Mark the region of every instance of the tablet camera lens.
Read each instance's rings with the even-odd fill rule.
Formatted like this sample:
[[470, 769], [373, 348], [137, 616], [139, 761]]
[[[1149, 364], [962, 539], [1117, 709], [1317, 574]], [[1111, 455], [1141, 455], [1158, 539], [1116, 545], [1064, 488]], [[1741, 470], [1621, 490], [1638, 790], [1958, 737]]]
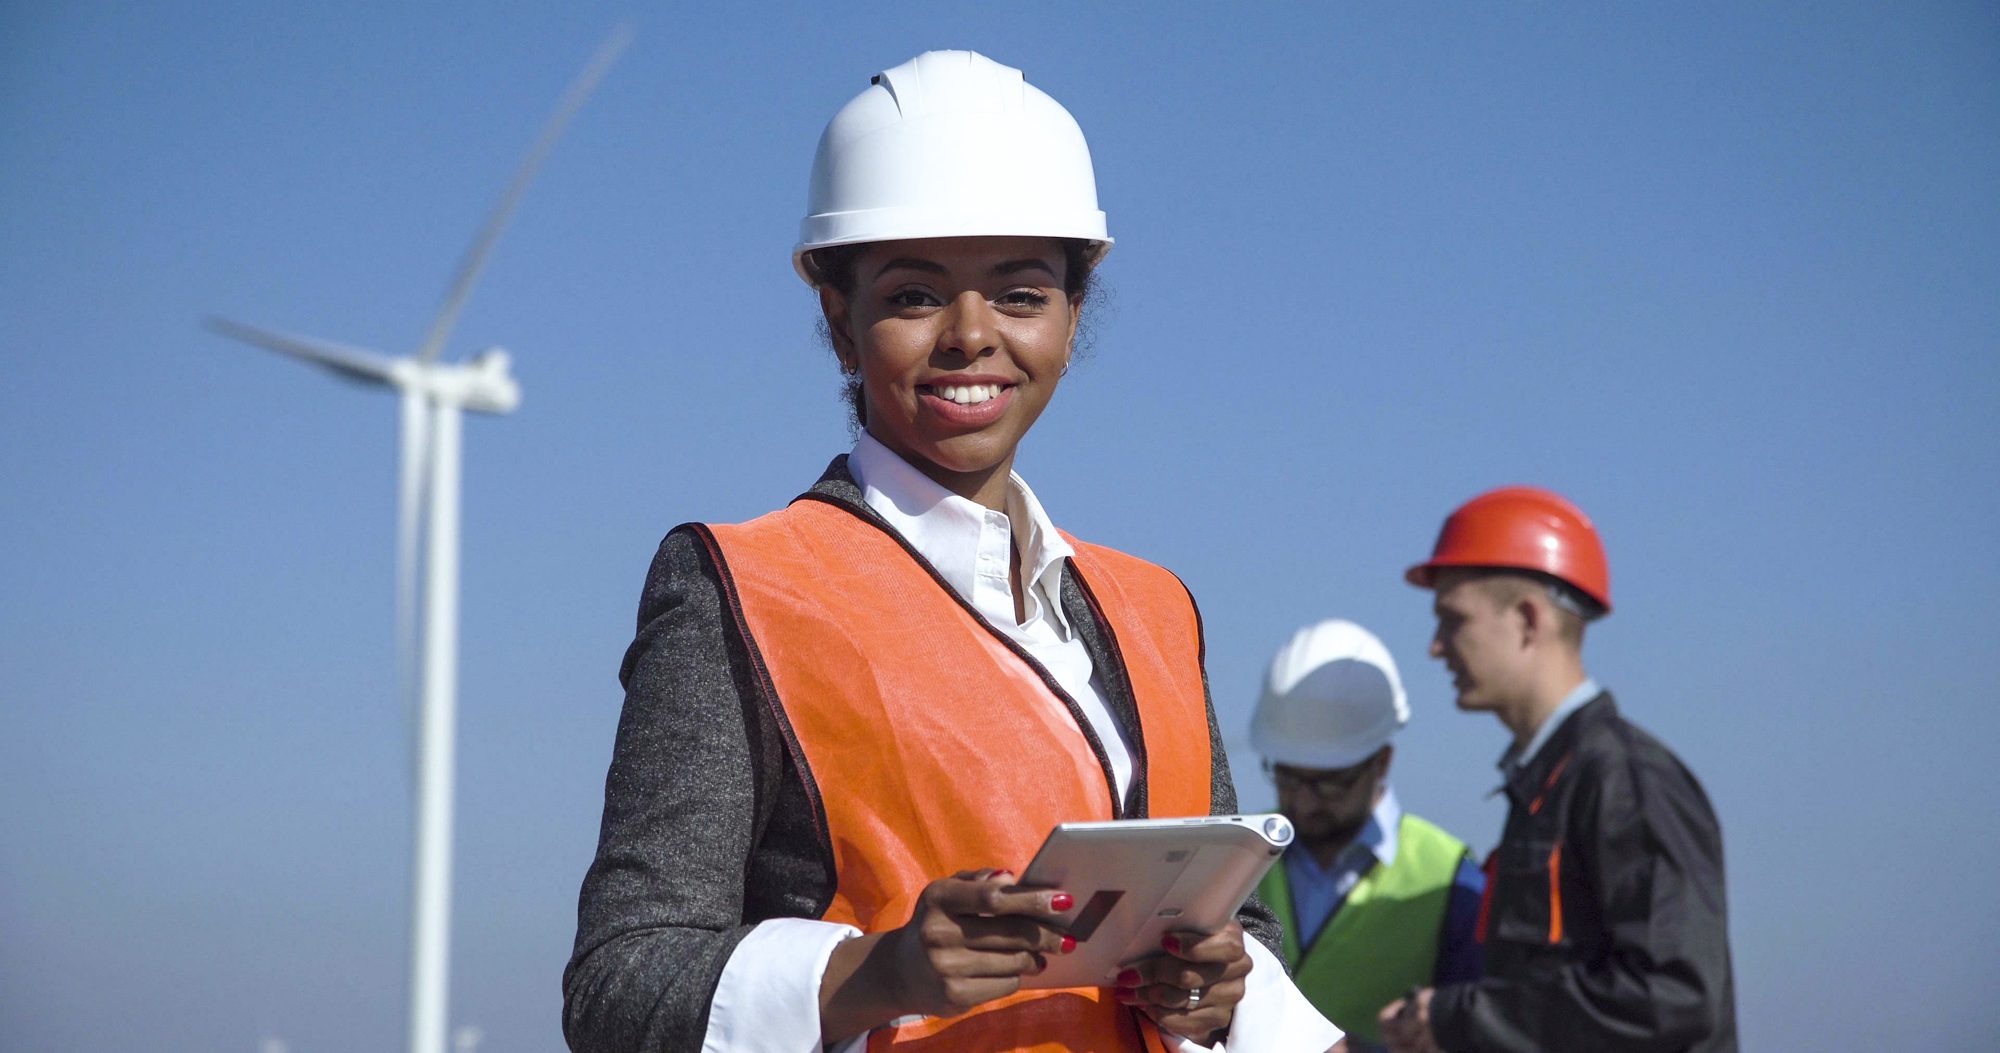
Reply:
[[1272, 815], [1263, 822], [1263, 833], [1272, 844], [1280, 846], [1288, 845], [1293, 837], [1293, 829], [1291, 824], [1284, 816]]

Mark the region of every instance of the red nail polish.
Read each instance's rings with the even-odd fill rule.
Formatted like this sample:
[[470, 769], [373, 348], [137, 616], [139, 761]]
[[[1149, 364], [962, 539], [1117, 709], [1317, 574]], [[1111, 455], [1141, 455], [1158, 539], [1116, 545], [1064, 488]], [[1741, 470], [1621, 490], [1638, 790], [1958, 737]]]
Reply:
[[1074, 897], [1066, 892], [1056, 892], [1050, 898], [1051, 909], [1058, 911], [1067, 911], [1074, 905]]
[[1162, 941], [1162, 945], [1167, 951], [1178, 954], [1182, 948], [1179, 939], [1175, 936], [1170, 934], [1163, 937]]
[[1142, 978], [1136, 969], [1126, 969], [1118, 975], [1116, 982], [1119, 987], [1135, 988]]
[[1069, 954], [1073, 952], [1077, 945], [1077, 941], [1075, 937], [1068, 934], [1063, 934], [1061, 941], [1061, 948], [1060, 953], [1065, 954]]

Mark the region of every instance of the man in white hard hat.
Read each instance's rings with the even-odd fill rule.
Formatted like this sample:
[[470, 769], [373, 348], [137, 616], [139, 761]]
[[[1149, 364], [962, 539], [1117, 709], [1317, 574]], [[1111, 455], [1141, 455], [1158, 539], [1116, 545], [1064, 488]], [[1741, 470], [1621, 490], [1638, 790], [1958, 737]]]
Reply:
[[1408, 702], [1393, 660], [1379, 639], [1352, 621], [1327, 620], [1300, 629], [1273, 658], [1253, 720], [1252, 741], [1277, 789], [1279, 807], [1295, 825], [1296, 840], [1258, 890], [1284, 924], [1283, 953], [1299, 987], [1322, 1013], [1347, 1032], [1351, 1051], [1381, 1050], [1378, 1011], [1413, 988], [1478, 978], [1481, 952], [1473, 931], [1485, 879], [1463, 842], [1402, 808], [1388, 782], [1395, 734], [1410, 719]]

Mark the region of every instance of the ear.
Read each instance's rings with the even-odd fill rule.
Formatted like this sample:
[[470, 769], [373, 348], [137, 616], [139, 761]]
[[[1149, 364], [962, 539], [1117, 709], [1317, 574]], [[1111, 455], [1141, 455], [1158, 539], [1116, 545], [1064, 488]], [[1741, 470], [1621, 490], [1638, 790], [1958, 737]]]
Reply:
[[1063, 370], [1066, 372], [1073, 360], [1078, 329], [1080, 321], [1080, 315], [1082, 300], [1082, 296], [1069, 296], [1068, 300], [1070, 313]]
[[1543, 641], [1553, 628], [1551, 613], [1543, 608], [1532, 595], [1522, 595], [1514, 601], [1512, 609], [1520, 618], [1520, 643], [1523, 650], [1530, 649]]
[[1386, 778], [1389, 772], [1393, 758], [1394, 749], [1392, 744], [1385, 744], [1381, 749], [1379, 757], [1379, 765], [1378, 778]]
[[850, 328], [851, 314], [847, 298], [828, 286], [821, 285], [818, 290], [822, 312], [836, 356], [845, 371], [851, 373], [858, 371], [858, 356]]

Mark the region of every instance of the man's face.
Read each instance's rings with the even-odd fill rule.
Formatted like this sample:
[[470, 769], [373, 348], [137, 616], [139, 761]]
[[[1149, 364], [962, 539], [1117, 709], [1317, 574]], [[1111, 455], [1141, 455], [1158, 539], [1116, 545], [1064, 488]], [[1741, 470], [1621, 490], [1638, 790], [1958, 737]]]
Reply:
[[1429, 654], [1443, 661], [1452, 677], [1459, 709], [1470, 711], [1499, 711], [1518, 695], [1529, 671], [1521, 616], [1514, 606], [1503, 601], [1492, 577], [1475, 572], [1449, 569], [1440, 571], [1435, 580], [1434, 612], [1438, 621]]
[[1388, 765], [1391, 749], [1386, 746], [1366, 760], [1349, 768], [1331, 769], [1298, 768], [1286, 765], [1269, 765], [1269, 772], [1276, 788], [1279, 810], [1293, 822], [1298, 838], [1307, 845], [1350, 841], [1368, 821]]

